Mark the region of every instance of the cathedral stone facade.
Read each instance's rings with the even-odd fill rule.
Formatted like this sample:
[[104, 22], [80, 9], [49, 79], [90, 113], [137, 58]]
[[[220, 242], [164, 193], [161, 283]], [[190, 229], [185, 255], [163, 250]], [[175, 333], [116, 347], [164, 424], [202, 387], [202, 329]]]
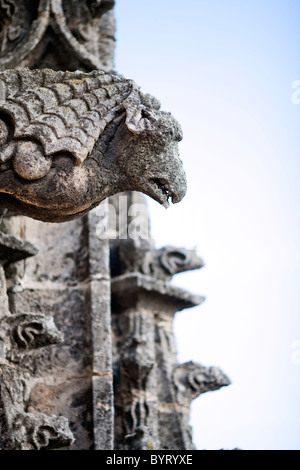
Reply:
[[180, 272], [201, 268], [204, 264], [195, 251], [169, 246], [157, 249], [151, 237], [145, 194], [165, 206], [180, 202], [186, 191], [185, 173], [177, 152], [177, 142], [182, 138], [180, 126], [170, 113], [161, 110], [157, 99], [143, 93], [135, 83], [114, 73], [115, 21], [112, 0], [0, 0], [0, 450], [66, 449], [71, 450], [194, 450], [189, 422], [190, 402], [201, 394], [230, 384], [229, 378], [219, 369], [191, 362], [178, 364], [172, 326], [176, 312], [199, 305], [204, 298], [170, 284], [172, 277]]

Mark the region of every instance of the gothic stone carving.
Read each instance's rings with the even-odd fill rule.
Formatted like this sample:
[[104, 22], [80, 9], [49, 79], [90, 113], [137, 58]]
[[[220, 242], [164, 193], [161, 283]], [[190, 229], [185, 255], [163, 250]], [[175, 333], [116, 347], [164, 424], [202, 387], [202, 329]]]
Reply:
[[[173, 317], [176, 311], [200, 304], [205, 299], [170, 285], [170, 281], [173, 275], [188, 270], [201, 268], [204, 264], [202, 259], [198, 257], [195, 251], [167, 246], [157, 250], [150, 238], [142, 239], [119, 239], [117, 243], [111, 242], [112, 302], [112, 321], [115, 347], [114, 352], [115, 433], [115, 445], [117, 449], [135, 450], [142, 449], [193, 449], [188, 423], [190, 403], [200, 392], [191, 397], [190, 389], [191, 385], [187, 383], [186, 394], [187, 398], [182, 411], [179, 402], [179, 393], [175, 392], [181, 386], [180, 391], [184, 396], [185, 383], [181, 384], [180, 380], [184, 376], [185, 366], [181, 366], [180, 372], [174, 373], [176, 365], [176, 351], [172, 328]], [[132, 193], [129, 197], [129, 202], [138, 201], [141, 205], [145, 204], [144, 197], [140, 194]], [[110, 200], [116, 208], [117, 204], [114, 197]], [[194, 377], [192, 370], [189, 375], [190, 381]], [[120, 221], [119, 233], [124, 229]], [[121, 211], [127, 211], [127, 207], [122, 206]], [[119, 213], [119, 220], [122, 221], [122, 213]], [[175, 383], [175, 378], [180, 384]]]
[[179, 404], [184, 405], [188, 404], [201, 394], [211, 391], [215, 391], [223, 387], [231, 384], [230, 379], [224, 374], [222, 370], [217, 367], [206, 367], [192, 361], [190, 361], [183, 364], [175, 365], [173, 372], [173, 380], [175, 387], [177, 400]]
[[68, 425], [68, 420], [63, 417], [59, 417], [55, 415], [49, 416], [42, 413], [29, 413], [25, 411], [25, 399], [26, 381], [16, 370], [11, 367], [0, 364], [0, 450], [35, 450], [55, 448], [55, 449], [69, 445], [73, 443], [73, 437]]
[[5, 0], [0, 0], [0, 10], [1, 14], [0, 23], [0, 37], [1, 47], [0, 49], [2, 53], [6, 48], [8, 42], [12, 42], [16, 40], [20, 35], [21, 29], [20, 25], [13, 25], [12, 22], [15, 14], [16, 6], [13, 1]]
[[167, 207], [171, 199], [174, 204], [184, 197], [186, 190], [186, 181], [182, 164], [178, 156], [178, 142], [182, 137], [180, 126], [170, 114], [160, 111], [160, 105], [153, 96], [143, 94], [134, 82], [117, 75], [96, 71], [87, 74], [80, 72], [55, 72], [49, 69], [37, 70], [22, 69], [2, 71], [0, 78], [0, 207], [8, 207], [39, 220], [55, 222], [65, 221], [82, 215], [109, 196], [125, 190], [135, 190], [143, 192]]
[[126, 338], [120, 356], [120, 374], [121, 380], [120, 387], [123, 401], [124, 435], [124, 447], [128, 449], [141, 449], [146, 450], [157, 448], [158, 444], [157, 435], [155, 428], [155, 421], [157, 404], [153, 393], [155, 386], [154, 380], [155, 374], [155, 356], [153, 352], [154, 336], [153, 319], [147, 312], [143, 311], [139, 312], [133, 310], [127, 312], [119, 322], [125, 326]]
[[[0, 0], [0, 70], [15, 67], [22, 63], [31, 67], [40, 66], [41, 57], [46, 57], [50, 55], [51, 43], [58, 44], [69, 57], [69, 64], [73, 70], [80, 67], [89, 70], [99, 69], [106, 70], [113, 70], [113, 57], [115, 40], [114, 35], [115, 28], [112, 10], [115, 0], [25, 0], [21, 2], [16, 0]], [[52, 56], [52, 66], [56, 62]], [[59, 57], [59, 49], [55, 54]]]
[[[95, 72], [88, 76], [82, 73], [52, 72], [56, 70], [112, 70], [114, 42], [113, 0], [0, 0], [0, 70], [6, 70], [0, 78], [0, 206], [8, 207], [41, 220], [62, 221], [77, 217], [109, 195], [121, 191], [134, 189], [144, 192], [165, 205], [171, 197], [176, 203], [184, 196], [186, 183], [181, 164], [177, 157], [177, 142], [181, 137], [179, 126], [169, 114], [161, 112], [155, 99], [141, 93], [133, 83], [114, 74]], [[142, 246], [139, 254], [136, 246], [128, 247], [128, 260], [121, 248], [120, 259], [124, 262], [112, 284], [114, 337], [116, 426], [115, 435], [118, 447], [133, 448], [192, 449], [188, 425], [189, 401], [211, 385], [200, 366], [192, 364], [176, 366], [176, 354], [171, 322], [175, 311], [196, 305], [204, 299], [168, 285], [173, 274], [203, 266], [202, 260], [182, 249], [168, 247], [155, 251], [151, 244]], [[56, 448], [70, 444], [74, 441], [65, 418], [45, 415], [34, 398], [49, 386], [30, 376], [22, 359], [32, 354], [32, 349], [58, 341], [61, 337], [50, 318], [41, 314], [13, 315], [9, 312], [6, 291], [4, 271], [0, 265], [0, 312], [2, 331], [0, 342], [0, 449], [29, 449]], [[102, 282], [108, 283], [108, 268], [104, 268], [105, 248], [101, 251], [92, 245], [92, 252], [97, 253], [99, 269], [91, 279], [91, 311], [94, 346], [103, 338], [105, 345], [94, 350], [93, 378], [95, 447], [109, 448], [112, 435], [112, 418], [109, 327], [107, 306], [109, 299]], [[53, 70], [32, 71], [20, 69], [25, 66], [39, 69], [48, 67]], [[91, 238], [81, 246], [91, 248]], [[2, 258], [5, 265], [11, 255]], [[91, 255], [91, 266], [97, 264]], [[18, 66], [18, 71], [7, 71]], [[44, 301], [39, 293], [38, 300]]]
[[37, 253], [38, 249], [29, 242], [10, 235], [4, 233], [0, 231], [0, 264], [3, 265], [33, 256]]
[[13, 236], [0, 232], [0, 366], [0, 450], [22, 450], [58, 448], [70, 445], [75, 441], [69, 427], [68, 421], [65, 417], [53, 415], [49, 416], [32, 409], [29, 413], [27, 409], [28, 395], [28, 390], [35, 385], [35, 381], [31, 375], [20, 366], [23, 357], [35, 349], [62, 342], [63, 336], [56, 326], [51, 316], [38, 313], [11, 314], [8, 304], [7, 291], [3, 266], [16, 261], [35, 255], [38, 251], [32, 244]]
[[203, 260], [197, 255], [196, 250], [191, 250], [179, 247], [175, 247], [167, 246], [160, 249], [154, 249], [152, 240], [136, 240], [128, 239], [121, 242], [118, 248], [118, 256], [120, 264], [119, 269], [124, 273], [134, 272], [143, 274], [147, 276], [151, 276], [158, 280], [170, 281], [174, 275], [182, 272], [199, 269], [204, 266]]
[[43, 413], [26, 411], [26, 392], [32, 379], [28, 373], [15, 368], [24, 354], [30, 350], [61, 342], [63, 339], [62, 335], [56, 327], [52, 318], [42, 314], [23, 314], [19, 315], [9, 315], [2, 318], [0, 322], [0, 440], [0, 450], [39, 450], [43, 448], [57, 448], [67, 446], [74, 442], [73, 436], [69, 428], [68, 421], [65, 417], [59, 417], [55, 415], [49, 416]]
[[66, 418], [54, 415], [50, 416], [38, 412], [30, 413], [26, 412], [26, 390], [32, 380], [29, 374], [15, 367], [21, 356], [29, 350], [61, 342], [63, 338], [61, 334], [57, 329], [52, 318], [42, 314], [23, 314], [21, 315], [9, 315], [1, 319], [0, 324], [0, 405], [0, 450], [26, 450], [48, 448], [57, 448], [67, 446], [74, 442], [73, 436], [71, 432]]

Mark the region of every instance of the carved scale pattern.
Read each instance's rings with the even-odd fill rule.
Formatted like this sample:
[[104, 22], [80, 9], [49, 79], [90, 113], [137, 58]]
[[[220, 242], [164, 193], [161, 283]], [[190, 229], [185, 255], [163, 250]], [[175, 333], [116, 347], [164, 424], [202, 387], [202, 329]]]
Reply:
[[[47, 157], [57, 152], [68, 151], [75, 156], [79, 164], [83, 162], [92, 150], [97, 139], [109, 122], [126, 106], [124, 102], [133, 90], [135, 83], [119, 76], [97, 71], [89, 74], [78, 72], [56, 72], [46, 69], [41, 72], [27, 69], [21, 71], [11, 70], [0, 73], [0, 111], [8, 113], [13, 119], [15, 128], [14, 137], [38, 139], [42, 143]], [[3, 162], [10, 157], [9, 152], [1, 158]]]

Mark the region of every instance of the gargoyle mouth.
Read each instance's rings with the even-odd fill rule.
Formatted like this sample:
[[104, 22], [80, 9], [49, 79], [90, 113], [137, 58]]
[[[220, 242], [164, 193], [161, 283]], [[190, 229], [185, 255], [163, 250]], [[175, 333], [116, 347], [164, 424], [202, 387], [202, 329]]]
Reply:
[[168, 208], [169, 207], [171, 202], [176, 203], [177, 199], [175, 195], [170, 188], [170, 186], [167, 180], [155, 178], [150, 180], [151, 196], [154, 199], [161, 204], [166, 208]]

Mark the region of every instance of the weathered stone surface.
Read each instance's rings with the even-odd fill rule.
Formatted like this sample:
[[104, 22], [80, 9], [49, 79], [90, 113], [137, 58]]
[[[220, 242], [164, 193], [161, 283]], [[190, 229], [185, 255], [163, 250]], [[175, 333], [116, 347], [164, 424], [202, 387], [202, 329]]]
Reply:
[[[203, 391], [198, 382], [204, 387], [201, 372], [208, 370], [195, 365], [178, 365], [173, 330], [173, 319], [176, 312], [198, 305], [204, 301], [204, 297], [189, 293], [185, 290], [169, 285], [173, 275], [188, 270], [201, 268], [204, 264], [195, 251], [182, 248], [166, 247], [156, 250], [150, 236], [144, 197], [136, 193], [130, 193], [126, 204], [118, 204], [117, 196], [110, 198], [111, 208], [117, 215], [115, 239], [111, 241], [111, 274], [114, 376], [115, 412], [115, 445], [117, 449], [137, 450], [162, 449], [194, 449], [189, 424], [190, 402]], [[124, 236], [126, 227], [122, 227], [123, 223], [127, 225], [133, 222], [125, 213], [132, 204], [139, 204], [142, 220], [141, 238], [131, 239]], [[211, 388], [218, 388], [211, 377]]]
[[43, 376], [58, 373], [66, 379], [75, 375], [80, 376], [91, 376], [92, 364], [91, 335], [88, 315], [89, 313], [88, 294], [88, 290], [77, 289], [71, 291], [67, 289], [65, 290], [49, 289], [35, 291], [34, 296], [31, 289], [26, 289], [21, 292], [15, 293], [10, 293], [10, 304], [12, 309], [19, 311], [21, 306], [26, 306], [26, 310], [32, 311], [36, 305], [43, 305], [44, 309], [47, 313], [51, 312], [55, 317], [55, 324], [64, 336], [64, 342], [60, 345], [38, 350], [31, 350], [26, 355], [19, 358], [19, 362], [22, 367], [28, 369], [37, 376]]
[[[202, 268], [204, 263], [194, 250], [189, 250], [168, 246], [156, 249], [150, 236], [149, 223], [144, 196], [137, 193], [128, 193], [127, 198], [123, 195], [110, 198], [111, 215], [116, 217], [115, 234], [112, 230], [111, 251], [111, 275], [114, 375], [115, 413], [115, 445], [117, 449], [140, 449], [189, 450], [194, 449], [191, 429], [189, 425], [190, 407], [191, 401], [204, 392], [215, 390], [230, 384], [230, 380], [220, 369], [213, 367], [206, 367], [193, 362], [178, 365], [173, 329], [174, 315], [181, 310], [199, 305], [205, 300], [202, 296], [196, 295], [170, 284], [173, 276], [181, 272]], [[138, 231], [141, 236], [132, 239], [125, 236], [127, 228], [132, 222], [129, 208], [137, 203], [141, 216], [137, 221], [143, 225]]]
[[[97, 236], [96, 228], [99, 220], [96, 211], [91, 211], [88, 215], [87, 221], [88, 229], [89, 275], [89, 302], [92, 339], [92, 362], [93, 376], [92, 381], [93, 403], [93, 438], [95, 450], [108, 449], [113, 449], [114, 443], [114, 401], [112, 359], [111, 303], [109, 267], [109, 239], [99, 240]], [[108, 217], [104, 223], [108, 225]], [[107, 206], [107, 200], [103, 203]]]
[[173, 276], [181, 272], [202, 268], [204, 264], [203, 260], [197, 255], [196, 251], [168, 246], [157, 250], [154, 249], [152, 241], [148, 239], [144, 240], [137, 240], [127, 239], [122, 242], [119, 247], [118, 253], [120, 264], [119, 268], [123, 272], [141, 273], [147, 276], [151, 276], [158, 280], [170, 281]]
[[3, 319], [0, 324], [2, 332], [8, 335], [13, 345], [19, 349], [24, 350], [34, 349], [52, 344], [63, 342], [63, 336], [54, 323], [53, 318], [42, 314], [35, 314], [25, 313], [27, 314], [12, 315]]
[[[156, 99], [142, 93], [134, 83], [113, 72], [114, 34], [113, 0], [0, 0], [0, 143], [0, 222], [3, 235], [0, 241], [0, 449], [12, 450], [68, 449], [72, 450], [109, 449], [193, 449], [191, 431], [188, 423], [190, 402], [201, 393], [228, 385], [228, 378], [217, 368], [207, 368], [195, 363], [178, 364], [172, 326], [175, 312], [200, 304], [204, 298], [169, 285], [173, 275], [187, 270], [202, 268], [203, 262], [194, 251], [169, 246], [156, 250], [151, 239], [147, 209], [141, 211], [137, 239], [130, 235], [137, 223], [129, 209], [131, 204], [145, 205], [145, 197], [131, 189], [143, 192], [165, 205], [172, 199], [177, 203], [184, 195], [187, 183], [177, 151], [177, 144], [181, 137], [180, 127], [170, 114], [161, 111]], [[99, 208], [106, 210], [110, 201], [110, 215], [101, 218], [101, 229], [116, 239], [98, 238], [99, 215], [94, 210], [77, 219], [108, 196], [125, 190], [126, 207], [116, 205], [117, 195], [105, 200]], [[64, 221], [74, 219], [66, 224], [43, 223], [38, 221]], [[28, 214], [37, 221], [16, 215]]]
[[[111, 10], [114, 5], [114, 0], [38, 0], [34, 1], [26, 0], [20, 2], [16, 0], [0, 0], [0, 70], [15, 67], [21, 63], [31, 67], [40, 68], [50, 63], [52, 68], [62, 69], [68, 56], [68, 70], [85, 69], [91, 70], [95, 69], [112, 70], [115, 41], [114, 35], [115, 31], [114, 17]], [[54, 47], [59, 43], [59, 49]]]
[[144, 276], [138, 273], [133, 273], [131, 274], [125, 274], [117, 277], [112, 280], [112, 292], [113, 296], [112, 303], [113, 308], [125, 308], [132, 302], [132, 298], [138, 301], [139, 298], [147, 299], [148, 307], [152, 306], [154, 310], [159, 309], [159, 305], [163, 300], [164, 304], [164, 307], [174, 314], [175, 312], [188, 308], [194, 307], [201, 304], [205, 300], [204, 297], [194, 294], [192, 294], [181, 288], [171, 286], [166, 283], [148, 276]]
[[183, 364], [179, 364], [174, 367], [173, 374], [173, 378], [176, 389], [176, 395], [178, 403], [183, 405], [188, 404], [195, 398], [204, 393], [217, 390], [223, 387], [231, 384], [230, 379], [224, 374], [222, 370], [217, 367], [206, 367], [191, 361], [190, 361]]
[[4, 308], [0, 311], [0, 444], [0, 450], [37, 450], [64, 447], [73, 444], [74, 438], [67, 418], [53, 414], [49, 415], [42, 413], [31, 407], [32, 413], [28, 408], [28, 397], [30, 390], [35, 384], [35, 378], [22, 367], [23, 359], [26, 366], [26, 357], [31, 351], [49, 346], [63, 341], [63, 336], [54, 323], [53, 318], [42, 314], [11, 314], [8, 306], [5, 280], [3, 267], [0, 266], [1, 289], [0, 296]]
[[[26, 407], [31, 413], [39, 412], [49, 415], [63, 416], [67, 418], [75, 441], [65, 442], [64, 447], [75, 449], [89, 449], [94, 447], [93, 426], [93, 354], [90, 311], [89, 264], [88, 242], [89, 238], [89, 228], [86, 219], [79, 219], [66, 224], [45, 224], [21, 217], [4, 217], [3, 228], [17, 236], [26, 234], [40, 250], [35, 257], [9, 265], [6, 270], [10, 309], [2, 322], [2, 332], [8, 331], [3, 339], [10, 338], [9, 348], [6, 341], [3, 348], [3, 358], [19, 370], [19, 374], [28, 376]], [[17, 319], [21, 320], [20, 330], [22, 339], [22, 325], [29, 323], [29, 341], [32, 333], [33, 345], [39, 344], [44, 346], [37, 349], [26, 348], [16, 334]], [[37, 320], [44, 328], [39, 332], [35, 332]], [[30, 325], [34, 321], [33, 331]], [[56, 335], [58, 340], [53, 344]], [[5, 321], [8, 327], [3, 327]], [[35, 335], [44, 332], [42, 336]]]
[[[191, 361], [183, 364], [175, 364], [175, 361], [170, 361], [170, 356], [160, 354], [157, 358], [158, 362], [161, 366], [160, 370], [165, 380], [165, 384], [169, 384], [168, 389], [166, 386], [163, 393], [160, 397], [158, 412], [161, 448], [166, 450], [173, 449], [183, 449], [191, 450], [195, 448], [192, 442], [192, 430], [189, 424], [190, 405], [192, 400], [205, 392], [218, 390], [223, 387], [230, 385], [230, 380], [218, 367], [206, 367]], [[163, 335], [161, 331], [159, 333], [161, 340], [163, 339]]]
[[45, 221], [60, 222], [80, 216], [109, 196], [125, 190], [136, 190], [144, 192], [166, 207], [170, 202], [177, 203], [184, 197], [186, 190], [186, 181], [182, 164], [178, 156], [177, 144], [182, 138], [180, 126], [170, 114], [160, 111], [160, 105], [152, 96], [142, 94], [134, 82], [117, 75], [96, 71], [86, 74], [79, 72], [55, 72], [49, 69], [39, 70], [19, 69], [0, 72], [0, 207], [13, 209], [22, 214]]
[[154, 318], [151, 312], [144, 305], [137, 306], [133, 300], [132, 307], [118, 315], [113, 315], [113, 328], [117, 349], [114, 364], [114, 381], [116, 418], [115, 423], [115, 445], [117, 449], [134, 450], [151, 450], [159, 448], [157, 421], [156, 371], [155, 356], [155, 339]]
[[27, 408], [29, 412], [40, 412], [49, 415], [53, 414], [67, 417], [70, 429], [73, 435], [73, 441], [65, 444], [65, 448], [72, 450], [86, 450], [93, 449], [93, 418], [92, 414], [93, 404], [93, 400], [91, 386], [91, 381], [89, 377], [74, 376], [67, 379], [58, 377], [54, 382], [50, 375], [47, 379], [33, 381], [32, 387], [28, 393]]
[[29, 242], [13, 236], [8, 235], [0, 231], [0, 264], [4, 265], [10, 263], [11, 263], [33, 256], [37, 253], [37, 249], [33, 244]]
[[25, 411], [25, 405], [26, 383], [23, 376], [14, 369], [10, 367], [0, 364], [0, 450], [37, 450], [63, 447], [72, 444], [74, 440], [66, 418], [54, 415], [49, 416], [38, 412], [31, 413]]
[[15, 0], [1, 0], [0, 5], [1, 20], [0, 21], [1, 31], [0, 36], [1, 44], [0, 69], [4, 69], [11, 66], [14, 67], [33, 51], [43, 36], [46, 30], [49, 21], [50, 13], [48, 4], [48, 0], [41, 0], [40, 5], [35, 2], [30, 2], [30, 0], [26, 0], [22, 2], [18, 2]]

